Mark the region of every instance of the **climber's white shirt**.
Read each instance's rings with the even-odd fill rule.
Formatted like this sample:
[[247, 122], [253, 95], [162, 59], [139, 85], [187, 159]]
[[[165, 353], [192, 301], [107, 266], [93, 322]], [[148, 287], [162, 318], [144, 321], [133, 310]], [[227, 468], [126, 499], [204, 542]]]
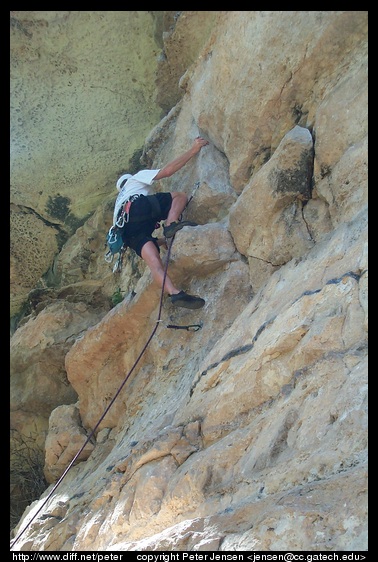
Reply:
[[160, 170], [159, 168], [154, 170], [141, 170], [128, 179], [118, 194], [115, 204], [113, 218], [113, 223], [114, 225], [119, 211], [124, 203], [133, 195], [139, 194], [146, 195], [153, 195], [155, 190], [151, 187], [155, 177]]

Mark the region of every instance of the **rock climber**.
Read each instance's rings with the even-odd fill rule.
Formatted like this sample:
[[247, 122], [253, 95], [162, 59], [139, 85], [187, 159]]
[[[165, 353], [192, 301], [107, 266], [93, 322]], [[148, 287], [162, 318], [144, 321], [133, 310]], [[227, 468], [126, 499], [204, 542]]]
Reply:
[[[204, 306], [205, 300], [197, 296], [190, 295], [175, 286], [168, 274], [164, 277], [164, 266], [160, 256], [160, 246], [166, 246], [166, 240], [173, 237], [179, 230], [186, 226], [197, 226], [196, 222], [180, 220], [181, 215], [187, 204], [188, 198], [184, 192], [162, 192], [154, 193], [153, 185], [155, 181], [170, 177], [197, 155], [203, 147], [210, 143], [199, 135], [194, 141], [190, 149], [159, 169], [144, 169], [133, 175], [125, 173], [117, 179], [116, 187], [119, 192], [115, 204], [113, 218], [113, 223], [122, 226], [122, 238], [125, 245], [129, 247], [147, 263], [153, 278], [161, 288], [164, 281], [164, 292], [168, 293], [171, 303], [176, 306], [191, 309], [197, 309]], [[152, 236], [153, 231], [160, 226], [159, 222], [165, 220], [163, 230], [164, 238], [157, 238]]]

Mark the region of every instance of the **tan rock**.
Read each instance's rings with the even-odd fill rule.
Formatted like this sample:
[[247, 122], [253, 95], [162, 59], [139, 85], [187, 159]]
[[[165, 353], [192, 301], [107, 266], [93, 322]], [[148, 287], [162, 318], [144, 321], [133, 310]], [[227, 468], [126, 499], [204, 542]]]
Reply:
[[[80, 419], [68, 416], [76, 440], [96, 427], [96, 445], [86, 460], [71, 468], [55, 493], [45, 492], [28, 507], [11, 535], [17, 539], [11, 550], [36, 551], [207, 551], [305, 551], [367, 551], [367, 384], [368, 358], [367, 131], [366, 126], [367, 12], [244, 12], [217, 12], [207, 44], [180, 81], [184, 94], [179, 103], [149, 132], [142, 160], [158, 166], [181, 153], [191, 138], [203, 133], [213, 145], [179, 174], [159, 183], [158, 189], [184, 190], [188, 195], [198, 183], [195, 198], [186, 211], [190, 217], [201, 216], [200, 227], [182, 229], [175, 238], [168, 271], [183, 288], [206, 299], [205, 307], [197, 311], [174, 308], [153, 283], [149, 271], [136, 259], [117, 278], [126, 298], [95, 321], [83, 311], [83, 329], [64, 356], [67, 376], [77, 394]], [[67, 245], [58, 268], [65, 286], [58, 281], [47, 297], [85, 283], [88, 290], [82, 307], [91, 307], [88, 284], [91, 279], [101, 285], [102, 271], [96, 252], [104, 209], [95, 213]], [[68, 462], [75, 450], [58, 410], [59, 425], [49, 435], [49, 448]], [[34, 312], [41, 321], [28, 343], [34, 342], [33, 361], [58, 339], [58, 332], [45, 331], [42, 320], [50, 305]], [[64, 322], [61, 339], [72, 344], [72, 333]], [[198, 331], [167, 328], [171, 325], [199, 325]], [[104, 272], [104, 287], [96, 289], [106, 297], [108, 277]], [[165, 21], [174, 25], [175, 18], [171, 12]], [[63, 448], [53, 441], [64, 435]], [[347, 107], [355, 110], [346, 123]], [[30, 321], [13, 334], [12, 341]]]
[[47, 482], [51, 483], [57, 481], [75, 458], [75, 464], [86, 460], [94, 449], [95, 443], [94, 438], [87, 434], [81, 426], [80, 417], [78, 409], [74, 404], [58, 406], [54, 409], [49, 419], [49, 432], [45, 444], [45, 467], [44, 472]]

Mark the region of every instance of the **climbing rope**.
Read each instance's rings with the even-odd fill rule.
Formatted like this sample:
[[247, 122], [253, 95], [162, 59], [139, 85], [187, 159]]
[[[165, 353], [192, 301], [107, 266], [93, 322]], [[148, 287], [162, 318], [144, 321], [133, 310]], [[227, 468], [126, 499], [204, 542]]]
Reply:
[[[157, 319], [154, 327], [147, 341], [132, 367], [124, 379], [121, 385], [92, 430], [79, 450], [75, 455], [69, 464], [55, 484], [41, 505], [26, 525], [11, 542], [11, 550], [28, 528], [47, 503], [55, 491], [61, 483], [95, 433], [100, 424], [114, 403], [129, 378], [135, 369], [155, 334], [161, 320], [161, 315], [163, 303], [164, 290], [171, 250], [175, 236], [174, 234], [168, 246], [166, 261], [165, 265]], [[202, 327], [201, 325], [177, 326], [168, 324], [167, 328], [186, 329], [189, 331], [196, 331]], [[196, 186], [183, 211], [185, 210], [192, 199], [195, 191], [199, 185], [197, 181]]]

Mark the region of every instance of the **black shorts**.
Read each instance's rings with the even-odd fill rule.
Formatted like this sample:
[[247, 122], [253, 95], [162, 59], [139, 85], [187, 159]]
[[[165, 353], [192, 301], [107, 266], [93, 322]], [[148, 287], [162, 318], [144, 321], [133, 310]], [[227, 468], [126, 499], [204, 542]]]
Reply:
[[122, 238], [125, 244], [132, 249], [141, 257], [141, 251], [146, 242], [152, 241], [160, 253], [160, 249], [157, 243], [157, 238], [152, 236], [153, 231], [155, 230], [159, 222], [166, 219], [170, 210], [172, 203], [172, 194], [167, 192], [146, 196], [142, 195], [132, 202], [129, 213], [129, 221], [125, 226], [122, 234]]

